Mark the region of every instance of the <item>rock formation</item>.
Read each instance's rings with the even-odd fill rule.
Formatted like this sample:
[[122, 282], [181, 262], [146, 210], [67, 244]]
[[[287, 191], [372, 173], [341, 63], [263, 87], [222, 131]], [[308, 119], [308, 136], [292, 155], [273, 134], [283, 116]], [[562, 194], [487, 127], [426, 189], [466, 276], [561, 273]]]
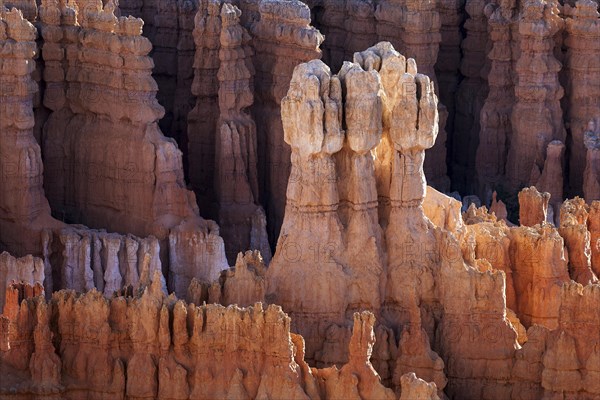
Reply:
[[[201, 1], [195, 20], [195, 31], [196, 55], [194, 65], [195, 73], [192, 91], [196, 97], [196, 105], [188, 117], [189, 165], [190, 180], [206, 215], [220, 220], [225, 228], [236, 222], [235, 218], [228, 222], [218, 219], [220, 208], [230, 209], [229, 214], [237, 212], [252, 220], [244, 224], [261, 224], [262, 217], [257, 207], [259, 200], [264, 206], [271, 240], [277, 236], [282, 222], [285, 203], [285, 185], [290, 174], [289, 149], [283, 141], [283, 130], [280, 119], [280, 103], [289, 85], [294, 67], [301, 62], [320, 56], [319, 46], [323, 39], [322, 35], [310, 25], [310, 10], [298, 0], [282, 2], [268, 0], [232, 2], [241, 10], [240, 23], [244, 38], [238, 45], [225, 35], [221, 44], [222, 24], [220, 14], [223, 1]], [[223, 184], [222, 180], [215, 179], [215, 167], [222, 164], [228, 153], [224, 152], [221, 159], [217, 158], [217, 138], [226, 134], [221, 132], [222, 120], [232, 119], [232, 112], [241, 117], [240, 111], [246, 115], [244, 124], [256, 124], [246, 135], [249, 144], [236, 157], [246, 160], [236, 168], [230, 164], [228, 173], [236, 175], [236, 179], [247, 180], [253, 193], [247, 192], [244, 199], [237, 199], [238, 205], [222, 203], [216, 192], [216, 187]], [[240, 54], [239, 68], [248, 70], [239, 77], [217, 77], [221, 65], [223, 71], [231, 67], [230, 60], [219, 61], [219, 49], [224, 48], [224, 56], [230, 52], [227, 46], [239, 46], [244, 49], [244, 55]], [[235, 239], [228, 253], [231, 262], [246, 239]], [[237, 104], [228, 104], [226, 98], [233, 99], [233, 93], [243, 99]], [[249, 78], [250, 88], [238, 83], [228, 86], [227, 82], [232, 80], [243, 82]], [[260, 245], [263, 251], [267, 251], [257, 235], [256, 249]], [[246, 198], [251, 194], [253, 199]]]
[[[591, 0], [581, 0], [576, 2], [571, 18], [566, 18], [566, 29], [567, 35], [565, 41], [567, 49], [566, 69], [568, 77], [568, 83], [566, 88], [567, 98], [566, 119], [572, 142], [570, 149], [569, 181], [571, 195], [581, 195], [582, 181], [583, 172], [586, 167], [585, 160], [586, 149], [585, 140], [585, 133], [588, 129], [588, 124], [590, 120], [599, 118], [600, 100], [600, 73], [598, 69], [598, 60], [600, 56], [600, 49], [597, 44], [600, 39], [600, 16], [598, 12], [598, 3]], [[600, 193], [596, 192], [594, 199], [600, 198]]]
[[548, 206], [551, 197], [549, 193], [544, 192], [540, 193], [534, 186], [529, 188], [526, 188], [519, 192], [519, 221], [521, 226], [526, 226], [530, 227], [541, 224], [547, 220]]
[[500, 185], [504, 176], [508, 151], [513, 131], [511, 123], [512, 110], [516, 101], [514, 90], [515, 81], [513, 75], [513, 66], [516, 62], [518, 55], [517, 41], [519, 32], [515, 27], [518, 14], [516, 0], [494, 1], [484, 7], [484, 12], [488, 20], [488, 33], [491, 44], [487, 55], [489, 62], [488, 84], [489, 88], [489, 93], [481, 110], [479, 138], [479, 145], [477, 149], [476, 162], [479, 191], [482, 195]]
[[[0, 328], [0, 397], [10, 399], [194, 399], [231, 398], [478, 399], [599, 398], [599, 350], [600, 202], [596, 62], [599, 19], [596, 2], [540, 0], [426, 1], [402, 0], [121, 0], [41, 0], [12, 0], [0, 5], [0, 247]], [[448, 190], [447, 162], [454, 192], [450, 197], [425, 183]], [[586, 197], [565, 200], [573, 191]]]
[[8, 252], [3, 252], [0, 256], [0, 291], [0, 312], [2, 311], [5, 301], [5, 295], [10, 284], [18, 282], [27, 284], [33, 287], [37, 284], [43, 286], [45, 278], [44, 263], [42, 259], [30, 255], [19, 258], [12, 257]]
[[[540, 191], [550, 193], [550, 199], [549, 203], [552, 208], [552, 212], [554, 215], [558, 214], [563, 198], [563, 191], [564, 181], [563, 177], [565, 145], [560, 140], [553, 140], [548, 145], [546, 149], [546, 157], [543, 169], [537, 180], [533, 182]], [[536, 169], [535, 174], [539, 173]], [[532, 175], [532, 180], [535, 179]]]
[[583, 191], [585, 199], [589, 202], [600, 199], [600, 119], [598, 119], [589, 123], [588, 129], [584, 134], [584, 144], [587, 150], [586, 157], [586, 164], [583, 177]]
[[591, 245], [591, 234], [588, 228], [587, 223], [590, 217], [586, 206], [582, 199], [578, 198], [565, 201], [560, 211], [560, 224], [559, 233], [564, 238], [566, 247], [568, 252], [569, 270], [572, 279], [584, 285], [598, 283], [598, 278], [592, 269], [591, 258], [592, 254]]
[[[7, 310], [1, 318], [0, 338], [0, 371], [11, 371], [0, 384], [0, 392], [4, 398], [35, 395], [39, 398], [73, 398], [84, 395], [145, 398], [209, 399], [218, 398], [261, 398], [326, 399], [347, 398], [352, 395], [359, 399], [397, 399], [392, 390], [384, 387], [369, 361], [375, 338], [373, 330], [375, 319], [373, 314], [367, 312], [354, 314], [354, 328], [349, 347], [350, 361], [339, 370], [335, 367], [324, 369], [309, 368], [304, 359], [304, 343], [302, 337], [290, 332], [290, 318], [276, 306], [264, 307], [259, 303], [244, 309], [214, 305], [195, 306], [162, 294], [159, 286], [153, 284], [137, 297], [104, 299], [96, 290], [80, 296], [68, 291], [56, 292], [48, 303], [34, 292], [24, 297], [11, 288]], [[413, 374], [402, 378], [402, 399], [414, 393], [423, 393], [425, 399], [437, 399], [435, 385], [419, 380]]]
[[[203, 93], [204, 84], [197, 82], [194, 91], [199, 95], [197, 104], [190, 116], [190, 131], [194, 139], [207, 141], [206, 145], [195, 143], [191, 146], [195, 160], [207, 158], [213, 160], [214, 168], [208, 169], [204, 181], [194, 169], [193, 174], [202, 183], [214, 185], [214, 200], [217, 205], [217, 216], [226, 245], [226, 252], [230, 262], [234, 261], [238, 252], [250, 248], [260, 249], [268, 264], [271, 255], [266, 230], [266, 216], [261, 206], [257, 204], [259, 197], [257, 169], [257, 145], [256, 126], [249, 112], [254, 100], [252, 50], [249, 46], [250, 37], [246, 30], [239, 25], [240, 10], [230, 4], [211, 3], [207, 8], [201, 8], [206, 14], [198, 13], [195, 34], [200, 47], [196, 58], [198, 65], [197, 79], [219, 79], [215, 87], [216, 93]], [[219, 35], [217, 43], [211, 43], [210, 30]], [[216, 64], [218, 69], [202, 67], [207, 64], [212, 67]], [[205, 46], [216, 45], [214, 50]], [[197, 154], [197, 150], [209, 152]], [[216, 62], [212, 57], [218, 56]], [[210, 74], [203, 73], [210, 70]]]
[[0, 193], [0, 249], [9, 251], [16, 256], [23, 256], [28, 254], [41, 255], [43, 229], [59, 227], [61, 224], [50, 217], [50, 207], [44, 194], [43, 181], [43, 167], [40, 148], [33, 135], [34, 123], [33, 98], [38, 89], [31, 76], [35, 66], [33, 59], [37, 49], [35, 41], [37, 33], [33, 25], [26, 20], [18, 9], [7, 10], [0, 3], [0, 46], [2, 57], [0, 73], [0, 179], [2, 186]]
[[[147, 55], [151, 48], [149, 41], [141, 35], [142, 20], [115, 16], [113, 3], [109, 2], [103, 9], [101, 2], [88, 1], [79, 13], [68, 7], [61, 7], [53, 0], [43, 2], [40, 13], [45, 40], [43, 51], [47, 84], [44, 102], [52, 111], [45, 128], [44, 148], [47, 153], [44, 178], [48, 197], [55, 213], [64, 219], [114, 231], [131, 233], [142, 237], [152, 235], [162, 241], [161, 248], [169, 250], [168, 264], [172, 274], [170, 281], [172, 290], [182, 296], [194, 275], [210, 280], [216, 279], [220, 270], [227, 268], [222, 240], [215, 225], [200, 218], [193, 194], [185, 189], [180, 152], [174, 143], [163, 136], [156, 123], [165, 112], [155, 99], [157, 87], [150, 74], [153, 63]], [[108, 97], [117, 102], [107, 102]], [[207, 241], [213, 249], [207, 249]]]
[[546, 156], [546, 146], [553, 140], [565, 141], [566, 135], [563, 125], [560, 101], [564, 93], [557, 76], [562, 64], [553, 55], [555, 43], [553, 38], [562, 28], [564, 22], [560, 17], [555, 3], [541, 0], [531, 0], [524, 2], [518, 23], [520, 55], [515, 66], [517, 78], [515, 89], [515, 103], [511, 117], [512, 129], [511, 143], [507, 161], [506, 177], [513, 190], [532, 183], [530, 177], [543, 169]]
[[470, 171], [481, 172], [477, 164], [478, 148], [485, 146], [480, 140], [479, 133], [481, 129], [480, 116], [484, 103], [488, 93], [487, 74], [484, 69], [486, 65], [489, 36], [487, 22], [484, 10], [489, 1], [475, 1], [467, 0], [465, 6], [465, 10], [468, 16], [464, 24], [466, 32], [466, 38], [461, 42], [463, 55], [460, 66], [460, 71], [464, 78], [460, 83], [456, 92], [455, 111], [454, 117], [448, 119], [454, 122], [453, 133], [449, 135], [449, 149], [453, 163], [451, 178], [455, 187], [464, 193], [478, 193], [487, 205], [490, 199], [485, 197], [485, 192], [476, 186], [477, 182], [473, 182]]
[[[446, 149], [446, 158], [451, 159], [454, 152], [454, 132], [455, 124], [457, 90], [463, 74], [461, 70], [461, 66], [463, 59], [463, 51], [461, 51], [461, 44], [463, 41], [463, 35], [462, 28], [465, 23], [465, 0], [438, 0], [436, 8], [439, 12], [441, 25], [440, 29], [441, 39], [439, 50], [435, 67], [435, 75], [437, 79], [438, 85], [436, 89], [439, 94], [439, 101], [445, 106], [448, 113], [445, 125], [443, 127], [447, 134]], [[467, 192], [464, 189], [460, 192]], [[450, 189], [448, 187], [440, 189]], [[474, 151], [469, 153], [474, 154]]]
[[323, 36], [310, 23], [310, 10], [298, 0], [282, 2], [274, 0], [261, 0], [258, 7], [259, 20], [251, 25], [250, 32], [254, 39], [255, 54], [254, 65], [256, 70], [255, 83], [255, 103], [253, 110], [257, 126], [257, 134], [259, 165], [259, 174], [264, 190], [263, 194], [269, 235], [272, 245], [276, 241], [284, 217], [285, 205], [286, 185], [291, 172], [290, 149], [284, 140], [284, 132], [281, 119], [281, 102], [288, 90], [294, 69], [299, 63], [311, 60], [320, 56], [319, 46], [323, 41]]
[[[504, 315], [504, 273], [484, 271], [465, 264], [457, 239], [446, 230], [435, 227], [424, 215], [422, 206], [425, 195], [423, 152], [434, 143], [437, 133], [437, 98], [428, 77], [418, 73], [415, 62], [400, 55], [386, 42], [354, 55], [354, 63], [345, 63], [338, 75], [333, 75], [323, 63], [315, 61], [297, 66], [288, 96], [284, 99], [282, 113], [287, 140], [291, 143], [293, 171], [289, 181], [286, 217], [275, 255], [267, 272], [268, 286], [266, 300], [279, 304], [292, 316], [293, 328], [306, 337], [307, 359], [327, 363], [335, 359], [330, 357], [345, 342], [349, 313], [357, 304], [381, 316], [381, 323], [402, 340], [392, 369], [397, 369], [396, 386], [402, 372], [416, 368], [443, 388], [448, 373], [450, 393], [470, 393], [476, 399], [483, 386], [467, 384], [460, 365], [472, 365], [476, 362], [498, 363], [509, 369], [517, 335]], [[469, 324], [489, 324], [490, 329], [501, 332], [502, 341], [497, 353], [482, 361], [480, 353], [465, 339], [453, 340], [464, 336], [456, 329]], [[502, 386], [497, 375], [490, 372], [473, 372], [472, 378], [497, 388]], [[377, 154], [388, 154], [388, 163], [373, 160], [373, 153], [360, 154], [374, 148]], [[458, 295], [461, 290], [469, 291], [477, 284], [481, 293], [473, 302], [471, 295]], [[378, 221], [370, 217], [378, 205], [369, 206], [376, 193], [379, 199]], [[360, 237], [371, 242], [362, 245], [362, 255], [352, 253]], [[358, 162], [363, 163], [361, 180], [354, 179]], [[365, 262], [355, 262], [367, 254], [372, 266], [364, 270]], [[456, 231], [460, 225], [439, 217]], [[298, 284], [307, 281], [319, 283], [317, 287]], [[318, 332], [328, 326], [324, 342]], [[340, 108], [345, 107], [343, 124]], [[440, 328], [434, 327], [440, 317]], [[299, 121], [312, 121], [309, 126]], [[352, 220], [363, 221], [355, 226]], [[386, 363], [378, 363], [384, 370]]]

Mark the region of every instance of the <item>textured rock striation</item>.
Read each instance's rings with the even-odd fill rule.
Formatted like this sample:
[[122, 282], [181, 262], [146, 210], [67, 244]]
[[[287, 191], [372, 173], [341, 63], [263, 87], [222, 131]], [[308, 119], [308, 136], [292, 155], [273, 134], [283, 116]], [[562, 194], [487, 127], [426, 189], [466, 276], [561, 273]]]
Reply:
[[[354, 56], [354, 63], [345, 63], [338, 75], [333, 75], [325, 64], [315, 61], [297, 66], [288, 96], [284, 99], [282, 113], [287, 140], [291, 143], [293, 172], [289, 184], [286, 217], [276, 252], [267, 272], [267, 301], [279, 304], [292, 316], [293, 328], [306, 338], [307, 359], [326, 364], [346, 359], [338, 355], [348, 337], [349, 314], [357, 307], [369, 309], [381, 318], [380, 332], [399, 339], [400, 346], [379, 347], [375, 361], [383, 377], [391, 371], [396, 386], [404, 372], [417, 370], [425, 379], [436, 382], [442, 391], [447, 382], [446, 393], [460, 393], [467, 398], [479, 398], [485, 385], [495, 393], [506, 393], [506, 376], [492, 372], [499, 368], [509, 374], [518, 336], [506, 315], [504, 272], [483, 270], [463, 256], [458, 238], [461, 223], [451, 220], [460, 216], [449, 212], [446, 218], [438, 217], [454, 233], [435, 226], [425, 216], [422, 205], [426, 194], [423, 167], [424, 150], [433, 145], [438, 132], [437, 98], [430, 80], [418, 72], [414, 60], [399, 55], [389, 43], [381, 43]], [[493, 339], [462, 334], [464, 326], [483, 326], [501, 334]], [[355, 253], [356, 244], [368, 238], [360, 254]], [[480, 349], [490, 345], [496, 350], [486, 355]], [[356, 171], [361, 171], [361, 180], [356, 179]], [[374, 153], [388, 156], [374, 159]], [[386, 359], [385, 352], [396, 354]], [[311, 125], [299, 121], [312, 121]]]
[[[253, 220], [244, 224], [259, 227], [263, 218], [257, 204], [263, 204], [271, 243], [277, 236], [282, 222], [285, 203], [285, 185], [290, 174], [289, 149], [283, 140], [283, 130], [280, 118], [280, 103], [289, 85], [294, 67], [299, 63], [320, 56], [319, 46], [324, 37], [310, 25], [310, 13], [308, 7], [299, 1], [278, 2], [269, 0], [232, 2], [241, 10], [240, 22], [243, 40], [239, 44], [245, 55], [240, 53], [238, 67], [245, 71], [239, 76], [226, 76], [224, 71], [218, 78], [219, 70], [225, 71], [232, 66], [229, 59], [220, 60], [219, 52], [222, 48], [224, 58], [232, 51], [227, 46], [239, 46], [228, 38], [220, 16], [223, 1], [202, 1], [196, 14], [194, 35], [196, 47], [192, 90], [197, 102], [188, 117], [189, 176], [191, 184], [203, 209], [202, 213], [216, 219], [224, 225], [224, 229], [242, 215], [251, 215]], [[236, 157], [241, 158], [239, 167], [232, 166], [226, 151], [218, 159], [217, 154], [228, 150], [219, 148], [222, 121], [233, 118], [231, 113], [244, 117], [244, 126], [256, 125], [246, 135], [246, 146], [241, 148]], [[232, 188], [228, 189], [227, 199], [223, 199], [216, 193], [224, 183], [215, 177], [216, 166], [228, 163], [226, 170], [230, 176], [246, 181], [252, 191], [242, 190], [245, 194], [233, 204], [227, 204]], [[223, 208], [231, 210], [230, 215], [240, 214], [229, 222], [221, 221], [218, 211]], [[245, 250], [238, 245], [246, 240], [237, 238], [228, 253], [231, 262], [238, 250]], [[257, 237], [255, 247], [261, 246], [267, 258], [267, 250]], [[230, 100], [239, 98], [238, 104], [232, 104]]]
[[114, 231], [159, 238], [163, 250], [169, 249], [168, 261], [165, 252], [162, 257], [172, 273], [169, 279], [171, 289], [182, 296], [194, 275], [213, 281], [221, 270], [227, 268], [223, 245], [216, 224], [200, 219], [193, 194], [185, 189], [180, 152], [174, 143], [163, 136], [156, 122], [165, 112], [155, 99], [157, 87], [150, 74], [153, 64], [147, 55], [151, 48], [150, 42], [141, 35], [142, 20], [114, 16], [114, 3], [87, 2], [80, 13], [69, 7], [61, 7], [53, 0], [47, 0], [40, 9], [44, 42], [43, 52], [47, 85], [44, 102], [53, 111], [45, 127], [44, 148], [46, 152], [44, 182], [48, 188], [47, 194], [55, 214], [66, 220]]
[[481, 111], [489, 90], [487, 80], [487, 74], [486, 67], [489, 62], [487, 58], [489, 42], [489, 36], [485, 8], [491, 2], [487, 1], [468, 0], [465, 5], [465, 10], [468, 17], [465, 22], [466, 37], [461, 43], [463, 56], [461, 60], [460, 71], [464, 78], [458, 87], [456, 94], [453, 134], [449, 135], [449, 144], [451, 153], [452, 167], [451, 177], [453, 184], [461, 193], [478, 193], [486, 204], [490, 200], [471, 178], [471, 170], [478, 174], [483, 172], [478, 164], [478, 150], [487, 144], [481, 142], [480, 134], [481, 128]]
[[491, 44], [487, 56], [489, 64], [488, 84], [489, 92], [481, 111], [480, 121], [481, 127], [479, 133], [479, 145], [477, 149], [476, 161], [479, 192], [480, 196], [500, 185], [505, 174], [506, 162], [513, 132], [511, 121], [512, 110], [516, 101], [514, 89], [515, 81], [513, 69], [519, 54], [518, 43], [519, 32], [516, 28], [516, 23], [518, 19], [518, 9], [516, 1], [497, 1], [489, 3], [483, 10], [488, 20], [488, 33]]
[[[158, 398], [179, 399], [258, 398], [329, 399], [354, 397], [360, 399], [396, 399], [394, 392], [382, 385], [370, 362], [375, 337], [373, 332], [374, 316], [367, 312], [355, 314], [353, 334], [349, 346], [350, 361], [339, 369], [335, 367], [324, 369], [309, 368], [304, 359], [304, 343], [301, 336], [290, 333], [290, 318], [276, 306], [264, 307], [259, 303], [244, 309], [214, 305], [195, 306], [164, 295], [158, 285], [152, 285], [135, 297], [117, 297], [107, 300], [96, 290], [80, 296], [68, 291], [56, 292], [48, 303], [36, 293], [19, 293], [16, 288], [9, 288], [7, 309], [1, 317], [0, 340], [0, 369], [5, 377], [0, 384], [0, 392], [4, 398], [63, 398], [72, 399], [90, 395], [102, 398]], [[418, 392], [425, 399], [438, 399], [435, 386], [407, 374], [402, 380], [402, 398]]]
[[[195, 143], [189, 147], [199, 151], [206, 150], [205, 154], [194, 152], [194, 159], [204, 160], [209, 153], [213, 155], [214, 168], [208, 170], [203, 183], [214, 185], [214, 189], [207, 192], [214, 194], [214, 201], [217, 206], [217, 217], [226, 245], [226, 251], [229, 261], [233, 262], [238, 252], [250, 248], [260, 249], [268, 264], [271, 255], [266, 230], [266, 217], [263, 209], [258, 203], [259, 198], [257, 160], [257, 142], [256, 125], [250, 113], [250, 108], [254, 102], [254, 68], [252, 62], [253, 51], [249, 45], [250, 37], [247, 31], [239, 24], [240, 10], [231, 4], [212, 3], [206, 10], [207, 14], [198, 13], [195, 34], [200, 47], [196, 57], [198, 69], [195, 92], [199, 94], [196, 106], [190, 116], [190, 132], [194, 132], [193, 138], [207, 142], [206, 145]], [[207, 33], [211, 31], [220, 34], [215, 48], [211, 50], [209, 46], [214, 37]], [[215, 97], [201, 91], [207, 84], [217, 90]], [[207, 78], [218, 79], [218, 85], [214, 86]], [[219, 69], [202, 68], [216, 65]], [[216, 99], [217, 108], [212, 107]], [[205, 196], [202, 200], [212, 201]], [[218, 54], [217, 60], [211, 59]], [[211, 71], [207, 75], [202, 71]], [[201, 178], [194, 172], [194, 177]]]
[[[567, 55], [565, 69], [568, 76], [568, 83], [565, 88], [567, 96], [565, 119], [572, 142], [570, 153], [569, 177], [570, 195], [581, 195], [583, 173], [586, 167], [586, 154], [585, 133], [589, 128], [589, 122], [595, 119], [598, 126], [600, 103], [600, 67], [599, 63], [600, 55], [600, 47], [598, 43], [600, 39], [600, 19], [597, 2], [589, 0], [577, 1], [571, 18], [566, 19], [566, 39]], [[596, 192], [591, 198], [596, 199], [600, 198], [600, 193]]]
[[29, 255], [24, 257], [16, 258], [6, 252], [0, 253], [0, 291], [0, 313], [4, 306], [6, 293], [9, 286], [14, 283], [23, 283], [33, 288], [36, 284], [43, 285], [45, 277], [44, 263], [42, 259]]
[[[600, 215], [596, 75], [597, 3], [581, 0], [559, 6], [556, 1], [306, 1], [288, 0], [124, 1], [122, 9], [144, 17], [148, 23], [132, 17], [121, 17], [114, 1], [78, 0], [74, 2], [17, 0], [0, 9], [0, 251], [0, 291], [8, 287], [0, 303], [0, 396], [11, 399], [98, 399], [329, 398], [594, 399], [600, 397], [599, 334]], [[455, 199], [425, 185], [428, 173], [437, 187], [447, 158], [437, 153], [446, 114], [435, 93], [449, 100], [449, 172], [464, 197]], [[272, 262], [266, 233], [279, 238]], [[562, 199], [571, 191], [582, 191], [586, 198]], [[186, 174], [197, 196], [186, 190]], [[199, 210], [221, 224], [199, 218]], [[507, 221], [518, 214], [520, 226]]]
[[560, 100], [565, 93], [559, 82], [558, 75], [561, 65], [553, 53], [555, 43], [553, 38], [559, 31], [564, 23], [559, 15], [555, 4], [542, 1], [532, 0], [524, 2], [518, 24], [520, 54], [515, 67], [517, 81], [515, 88], [516, 101], [511, 117], [513, 132], [507, 162], [506, 177], [514, 190], [531, 183], [531, 176], [539, 175], [543, 168], [546, 157], [546, 146], [553, 140], [565, 141], [566, 134], [562, 120]]
[[16, 256], [24, 256], [28, 254], [41, 255], [42, 241], [42, 229], [61, 227], [59, 222], [51, 218], [49, 204], [44, 194], [43, 181], [44, 168], [41, 157], [41, 150], [33, 135], [34, 122], [33, 101], [37, 86], [31, 77], [35, 67], [34, 59], [37, 49], [35, 40], [37, 33], [33, 25], [23, 18], [22, 12], [13, 7], [10, 11], [0, 4], [0, 50], [2, 57], [0, 64], [0, 178], [1, 185], [0, 196], [0, 249], [9, 251]]

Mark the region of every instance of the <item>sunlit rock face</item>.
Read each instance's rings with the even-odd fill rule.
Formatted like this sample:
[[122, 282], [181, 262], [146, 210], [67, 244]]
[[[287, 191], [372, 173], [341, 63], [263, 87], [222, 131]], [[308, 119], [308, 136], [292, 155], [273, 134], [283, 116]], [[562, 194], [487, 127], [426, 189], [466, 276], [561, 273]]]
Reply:
[[0, 397], [10, 399], [290, 399], [598, 399], [600, 231], [598, 44], [600, 22], [597, 1], [489, 0], [446, 1], [348, 0], [132, 0], [110, 1], [13, 0], [0, 3], [0, 358]]

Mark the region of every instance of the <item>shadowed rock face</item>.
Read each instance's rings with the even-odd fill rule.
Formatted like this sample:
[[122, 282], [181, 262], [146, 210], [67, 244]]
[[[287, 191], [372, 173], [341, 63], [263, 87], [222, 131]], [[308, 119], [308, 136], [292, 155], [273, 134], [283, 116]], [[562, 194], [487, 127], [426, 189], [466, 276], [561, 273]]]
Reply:
[[[545, 165], [547, 144], [553, 140], [561, 140], [566, 147], [561, 168], [565, 195], [582, 195], [585, 164], [583, 134], [589, 121], [597, 117], [597, 89], [594, 64], [598, 29], [597, 1], [572, 2], [558, 9], [550, 1], [542, 14], [544, 24], [558, 26], [560, 30], [546, 39], [546, 47], [553, 50], [551, 71], [536, 67], [534, 71], [517, 71], [519, 57], [524, 57], [521, 65], [528, 65], [527, 58], [538, 56], [520, 52], [521, 46], [536, 48], [534, 37], [526, 33], [522, 39], [519, 30], [525, 18], [526, 1], [431, 1], [421, 2], [386, 0], [305, 0], [311, 15], [299, 0], [282, 2], [282, 18], [270, 16], [271, 2], [256, 0], [230, 1], [242, 11], [240, 22], [250, 35], [249, 46], [257, 54], [252, 58], [256, 71], [254, 82], [255, 103], [250, 107], [257, 129], [257, 170], [259, 203], [265, 211], [270, 245], [274, 247], [283, 219], [285, 185], [290, 172], [289, 147], [281, 141], [283, 134], [279, 119], [280, 99], [284, 96], [295, 65], [320, 55], [320, 47], [323, 61], [335, 71], [353, 54], [381, 40], [388, 40], [405, 56], [415, 58], [422, 72], [434, 81], [439, 97], [440, 128], [436, 144], [428, 150], [424, 168], [430, 184], [443, 191], [458, 190], [463, 195], [476, 194], [489, 206], [494, 190], [507, 205], [511, 219], [517, 214], [516, 194], [523, 186], [536, 185]], [[216, 195], [214, 175], [219, 161], [215, 157], [219, 114], [217, 81], [220, 22], [216, 22], [222, 1], [181, 1], [166, 7], [156, 0], [136, 2], [126, 0], [119, 6], [137, 16], [151, 15], [144, 29], [156, 48], [153, 54], [157, 65], [154, 73], [159, 85], [159, 99], [171, 115], [161, 119], [161, 129], [176, 138], [184, 152], [184, 164], [204, 216], [229, 224], [226, 217], [218, 218], [221, 204]], [[524, 74], [522, 93], [530, 92], [547, 81], [557, 93], [541, 95], [551, 116], [548, 123], [533, 120], [546, 119], [545, 113], [525, 105], [538, 102], [522, 98], [514, 119], [513, 110], [517, 103], [515, 93], [518, 74]], [[194, 46], [190, 30], [197, 10], [203, 35], [197, 38], [196, 77], [190, 93], [191, 50]], [[305, 39], [300, 42], [273, 40], [275, 25], [290, 29]], [[524, 127], [516, 140], [529, 141], [527, 146], [511, 142], [513, 120], [535, 127], [539, 132]], [[179, 128], [186, 121], [188, 108], [194, 109], [189, 118], [190, 128]], [[158, 8], [171, 17], [169, 23], [161, 16], [154, 16]], [[516, 154], [507, 162], [511, 147], [513, 152], [530, 152], [526, 155]], [[235, 259], [234, 250], [227, 250], [230, 264]], [[280, 85], [276, 97], [270, 88], [273, 84]], [[274, 63], [270, 54], [284, 54]], [[551, 132], [561, 122], [567, 128]], [[318, 28], [324, 39], [309, 23]]]
[[[39, 8], [43, 47], [45, 87], [44, 104], [52, 111], [44, 128], [45, 167], [43, 176], [40, 149], [33, 136], [32, 94], [37, 87], [29, 75], [34, 64], [36, 29], [15, 9], [2, 11], [3, 35], [0, 40], [14, 69], [3, 68], [8, 85], [2, 85], [3, 106], [11, 107], [3, 116], [2, 152], [8, 151], [2, 162], [13, 168], [2, 191], [2, 246], [16, 254], [30, 253], [44, 257], [46, 289], [71, 288], [85, 290], [95, 287], [109, 295], [123, 284], [137, 286], [140, 275], [160, 268], [162, 257], [170, 287], [183, 296], [193, 276], [214, 280], [227, 265], [216, 225], [199, 217], [193, 194], [184, 188], [180, 154], [175, 144], [163, 137], [156, 123], [162, 112], [154, 97], [156, 86], [150, 75], [153, 62], [146, 56], [152, 45], [141, 35], [142, 20], [114, 16], [114, 5], [89, 2], [81, 6], [81, 25], [77, 24], [77, 10], [49, 0]], [[42, 183], [51, 202], [54, 214], [68, 221], [82, 223], [123, 233], [157, 237], [161, 244], [151, 245], [150, 260], [146, 268], [142, 239], [115, 234], [101, 238], [81, 225], [73, 232], [64, 232], [65, 224], [51, 218]], [[18, 121], [13, 122], [4, 115], [16, 115]], [[207, 251], [203, 242], [211, 241], [211, 250]], [[184, 240], [194, 236], [195, 242]]]

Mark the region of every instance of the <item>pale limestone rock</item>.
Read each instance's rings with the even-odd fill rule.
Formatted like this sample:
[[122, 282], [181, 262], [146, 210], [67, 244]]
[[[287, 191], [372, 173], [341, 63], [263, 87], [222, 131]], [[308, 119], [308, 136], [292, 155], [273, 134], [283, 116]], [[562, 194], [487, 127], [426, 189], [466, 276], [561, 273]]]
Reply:
[[6, 252], [0, 253], [0, 291], [0, 311], [2, 311], [5, 301], [5, 296], [7, 288], [12, 282], [27, 284], [33, 287], [36, 284], [43, 285], [45, 278], [45, 272], [43, 260], [37, 257], [33, 257], [30, 255], [20, 258], [16, 258]]
[[464, 228], [464, 223], [461, 214], [461, 203], [457, 200], [441, 193], [429, 186], [427, 186], [426, 193], [423, 204], [424, 213], [427, 217], [435, 226], [446, 229], [459, 237], [462, 235]]

